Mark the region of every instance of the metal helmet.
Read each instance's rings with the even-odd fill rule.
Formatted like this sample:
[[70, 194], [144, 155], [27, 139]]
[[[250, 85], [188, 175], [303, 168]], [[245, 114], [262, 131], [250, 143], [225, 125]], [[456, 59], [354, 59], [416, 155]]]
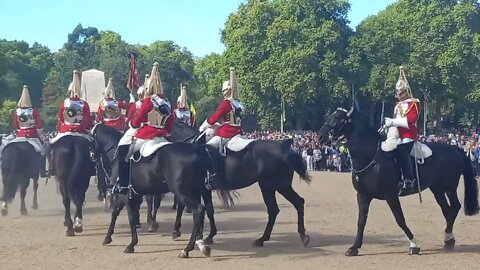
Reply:
[[408, 99], [413, 97], [405, 72], [405, 68], [404, 66], [400, 66], [400, 71], [398, 80], [396, 84], [396, 95], [397, 99], [402, 100]]

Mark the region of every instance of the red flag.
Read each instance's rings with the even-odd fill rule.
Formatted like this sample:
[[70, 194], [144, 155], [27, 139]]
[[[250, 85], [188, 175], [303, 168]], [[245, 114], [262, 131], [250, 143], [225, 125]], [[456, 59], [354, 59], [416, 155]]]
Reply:
[[130, 56], [130, 62], [128, 76], [127, 87], [132, 93], [136, 93], [136, 92], [140, 85], [140, 79], [139, 81], [138, 71], [136, 66], [135, 57], [133, 53], [131, 53]]

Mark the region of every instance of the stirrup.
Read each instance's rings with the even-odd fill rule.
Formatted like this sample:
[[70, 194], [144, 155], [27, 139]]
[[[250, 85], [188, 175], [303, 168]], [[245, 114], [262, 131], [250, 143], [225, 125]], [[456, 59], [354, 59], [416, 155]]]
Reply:
[[207, 170], [207, 175], [205, 179], [205, 185], [206, 189], [210, 191], [211, 190], [213, 190], [212, 181], [213, 179], [216, 175], [216, 173], [212, 174]]
[[112, 188], [112, 193], [114, 194], [116, 193], [125, 195], [128, 194], [129, 188], [129, 187], [120, 186], [117, 182]]

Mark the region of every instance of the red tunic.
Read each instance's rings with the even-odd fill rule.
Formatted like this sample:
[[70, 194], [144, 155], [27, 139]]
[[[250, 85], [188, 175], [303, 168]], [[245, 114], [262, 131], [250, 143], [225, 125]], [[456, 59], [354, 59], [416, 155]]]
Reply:
[[229, 112], [233, 110], [231, 103], [227, 100], [223, 100], [220, 105], [216, 111], [211, 117], [207, 119], [208, 125], [213, 125], [217, 122], [223, 124], [217, 129], [216, 135], [225, 138], [231, 138], [237, 135], [242, 134], [242, 128], [236, 125], [232, 125], [226, 122], [228, 120], [228, 116]]
[[[72, 125], [65, 122], [64, 117], [64, 112], [65, 108], [64, 106], [65, 100], [61, 103], [60, 107], [57, 122], [57, 131], [60, 133], [69, 132], [76, 132], [86, 134], [88, 134], [89, 130], [91, 129], [93, 125], [90, 113], [90, 109], [88, 103], [85, 101], [83, 101], [84, 106], [83, 107], [83, 120], [80, 125]], [[70, 100], [75, 101], [79, 101], [82, 99], [76, 98], [70, 98]]]
[[412, 99], [407, 99], [403, 101], [398, 102], [395, 108], [394, 113], [394, 118], [406, 117], [408, 125], [408, 128], [398, 127], [399, 134], [400, 138], [409, 138], [416, 141], [418, 138], [418, 133], [417, 122], [419, 118], [419, 100], [411, 98]]
[[143, 99], [143, 101], [138, 111], [131, 121], [131, 126], [134, 128], [139, 128], [137, 133], [136, 133], [135, 137], [142, 139], [151, 139], [157, 137], [164, 137], [172, 131], [174, 126], [175, 116], [172, 112], [165, 122], [165, 126], [162, 128], [155, 127], [148, 124], [148, 113], [154, 109], [153, 104], [150, 98]]
[[138, 101], [133, 104], [132, 105], [128, 111], [126, 122], [129, 123], [134, 117], [137, 113], [140, 108], [141, 104], [142, 104], [141, 101]]
[[16, 110], [14, 111], [13, 120], [13, 126], [16, 130], [16, 136], [18, 137], [33, 138], [39, 138], [38, 134], [37, 129], [42, 129], [43, 127], [43, 123], [41, 118], [37, 110], [36, 109], [32, 109], [33, 119], [34, 117], [35, 123], [35, 127], [25, 128], [20, 128], [19, 123], [18, 115]]
[[[104, 107], [100, 103], [96, 114], [96, 118], [98, 122], [101, 122], [108, 126], [109, 126], [119, 131], [124, 131], [125, 127], [126, 120], [124, 115], [122, 114], [120, 115], [118, 119], [113, 120], [105, 119], [104, 118], [103, 111], [104, 113]], [[123, 101], [124, 100], [118, 99], [117, 98], [118, 105], [120, 109], [125, 109], [128, 114], [130, 107], [131, 109], [131, 104]], [[112, 98], [105, 98], [105, 101], [109, 102], [115, 100]]]

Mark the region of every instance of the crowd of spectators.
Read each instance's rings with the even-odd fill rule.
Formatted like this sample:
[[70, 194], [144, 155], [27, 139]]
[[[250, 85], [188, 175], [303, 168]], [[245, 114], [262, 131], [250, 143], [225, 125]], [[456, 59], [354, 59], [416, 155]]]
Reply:
[[281, 140], [289, 138], [293, 140], [292, 148], [300, 154], [301, 154], [307, 165], [307, 169], [310, 171], [326, 171], [349, 172], [351, 167], [351, 164], [347, 149], [345, 145], [338, 145], [334, 144], [326, 145], [320, 143], [319, 133], [310, 131], [282, 133], [277, 131], [255, 131], [244, 135], [248, 138], [267, 140]]
[[[319, 142], [319, 136], [318, 132], [307, 131], [282, 133], [278, 131], [254, 131], [256, 132], [246, 133], [246, 137], [255, 139], [274, 140], [293, 139], [293, 149], [302, 155], [307, 165], [307, 169], [313, 171], [328, 171], [347, 172], [351, 171], [351, 161], [349, 156], [347, 147], [344, 145], [324, 145]], [[475, 174], [480, 178], [480, 132], [474, 131], [464, 133], [454, 134], [453, 133], [440, 136], [438, 135], [420, 136], [419, 140], [423, 142], [434, 142], [445, 143], [462, 148], [470, 159], [475, 170]]]

